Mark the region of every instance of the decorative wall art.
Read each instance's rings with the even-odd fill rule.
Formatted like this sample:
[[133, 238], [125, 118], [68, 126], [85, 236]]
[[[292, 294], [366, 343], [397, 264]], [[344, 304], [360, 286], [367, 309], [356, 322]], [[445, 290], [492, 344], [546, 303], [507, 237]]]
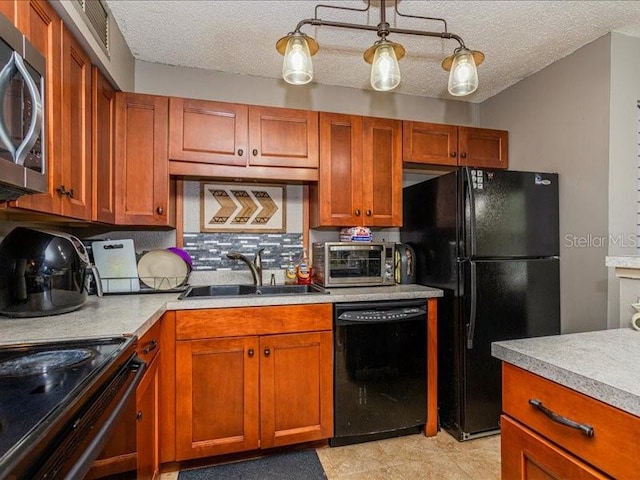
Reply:
[[201, 232], [225, 232], [286, 233], [285, 185], [275, 185], [211, 183], [201, 182], [200, 198], [201, 202]]

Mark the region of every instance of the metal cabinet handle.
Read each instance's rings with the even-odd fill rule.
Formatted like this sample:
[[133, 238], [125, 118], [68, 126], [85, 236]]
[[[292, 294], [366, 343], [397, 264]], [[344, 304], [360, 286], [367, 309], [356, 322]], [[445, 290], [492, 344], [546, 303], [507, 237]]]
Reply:
[[157, 207], [156, 212], [158, 213], [156, 214], [162, 215], [164, 213], [164, 209], [161, 207]]
[[244, 152], [243, 149], [238, 149], [237, 153], [239, 157], [243, 156]]
[[265, 348], [264, 353], [265, 357], [268, 357], [270, 354], [271, 353], [269, 348]]
[[354, 213], [355, 213], [356, 216], [360, 216], [361, 212], [359, 209], [356, 209]]
[[557, 423], [579, 430], [585, 435], [590, 438], [594, 436], [594, 428], [588, 425], [579, 423], [562, 416], [552, 411], [543, 405], [541, 401], [536, 399], [529, 399], [529, 404], [549, 418], [551, 420]]
[[69, 197], [70, 198], [74, 198], [74, 189], [72, 189], [66, 190], [65, 186], [64, 185], [60, 185], [62, 186], [56, 188], [56, 191], [61, 195], [65, 195]]
[[152, 339], [148, 344], [143, 350], [143, 354], [147, 354], [156, 349], [158, 345], [156, 339]]
[[252, 156], [256, 156], [258, 155], [258, 151], [257, 149], [253, 149], [252, 154], [254, 155]]
[[254, 355], [254, 349], [252, 348], [251, 347], [248, 351], [248, 357], [252, 358]]
[[141, 410], [137, 412], [136, 417], [137, 422], [141, 422], [143, 418], [143, 413]]
[[453, 159], [454, 158], [457, 156], [457, 152], [453, 151], [452, 151], [450, 155]]
[[371, 216], [372, 214], [372, 212], [369, 208], [366, 212], [366, 213], [367, 216]]

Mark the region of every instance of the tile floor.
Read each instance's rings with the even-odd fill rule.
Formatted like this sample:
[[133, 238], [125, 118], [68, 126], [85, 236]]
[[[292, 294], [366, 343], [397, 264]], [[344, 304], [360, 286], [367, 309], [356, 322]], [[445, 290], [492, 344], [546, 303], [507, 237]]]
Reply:
[[[316, 450], [329, 480], [414, 480], [418, 479], [441, 480], [500, 480], [500, 439], [499, 435], [459, 443], [447, 433], [441, 432], [434, 437], [427, 438], [421, 435], [413, 435], [391, 439], [333, 448], [325, 447]], [[161, 480], [177, 480], [179, 472], [170, 472], [161, 474]]]

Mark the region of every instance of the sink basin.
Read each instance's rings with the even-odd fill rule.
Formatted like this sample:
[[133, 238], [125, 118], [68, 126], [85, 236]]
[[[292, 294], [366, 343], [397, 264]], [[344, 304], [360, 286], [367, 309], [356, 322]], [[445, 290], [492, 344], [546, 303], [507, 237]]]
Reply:
[[191, 286], [177, 298], [181, 300], [185, 299], [227, 297], [263, 295], [263, 296], [284, 295], [315, 294], [328, 294], [329, 292], [320, 287], [313, 285], [265, 285], [261, 286], [247, 285], [210, 285], [208, 286]]

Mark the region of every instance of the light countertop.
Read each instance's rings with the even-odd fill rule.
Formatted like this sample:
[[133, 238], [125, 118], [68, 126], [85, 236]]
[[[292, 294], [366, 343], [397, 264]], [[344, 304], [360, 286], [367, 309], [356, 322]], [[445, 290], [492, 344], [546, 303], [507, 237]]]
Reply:
[[100, 298], [91, 295], [83, 307], [71, 313], [44, 317], [26, 318], [14, 318], [0, 317], [0, 345], [23, 343], [125, 335], [143, 335], [167, 310], [181, 310], [320, 303], [336, 303], [412, 299], [423, 299], [443, 296], [441, 290], [417, 285], [398, 285], [390, 287], [379, 287], [330, 289], [328, 294], [273, 296], [240, 296], [220, 298], [184, 300], [177, 300], [178, 293], [109, 295]]
[[607, 256], [605, 260], [605, 265], [608, 267], [624, 268], [635, 269], [640, 269], [640, 256]]
[[617, 329], [498, 342], [492, 343], [492, 353], [495, 357], [613, 406], [640, 417], [640, 332], [629, 328]]

